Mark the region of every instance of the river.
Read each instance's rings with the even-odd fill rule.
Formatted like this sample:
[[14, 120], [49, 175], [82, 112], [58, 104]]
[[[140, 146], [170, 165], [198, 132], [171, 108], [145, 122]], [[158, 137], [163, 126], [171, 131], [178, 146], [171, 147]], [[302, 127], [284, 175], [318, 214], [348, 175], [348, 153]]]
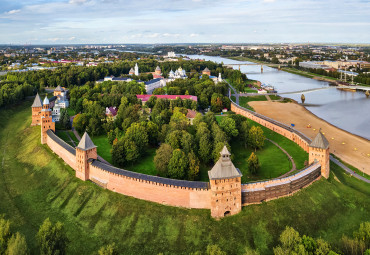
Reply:
[[[370, 140], [370, 98], [366, 98], [364, 92], [356, 92], [344, 91], [334, 88], [304, 93], [306, 99], [305, 103], [318, 105], [316, 106], [305, 107], [310, 111], [317, 116], [336, 126], [349, 132], [363, 137]], [[320, 81], [289, 73], [265, 66], [264, 65], [262, 74], [260, 66], [241, 66], [241, 71], [247, 74], [248, 78], [261, 81], [264, 84], [272, 85], [279, 93], [297, 91], [325, 87], [329, 87], [329, 83], [324, 81]], [[253, 63], [246, 61], [238, 61], [216, 56], [194, 55], [186, 55], [192, 59], [203, 59], [219, 63], [229, 64], [246, 63]], [[288, 97], [300, 102], [301, 93], [297, 94], [288, 94], [282, 96]], [[235, 69], [239, 68], [237, 65]]]

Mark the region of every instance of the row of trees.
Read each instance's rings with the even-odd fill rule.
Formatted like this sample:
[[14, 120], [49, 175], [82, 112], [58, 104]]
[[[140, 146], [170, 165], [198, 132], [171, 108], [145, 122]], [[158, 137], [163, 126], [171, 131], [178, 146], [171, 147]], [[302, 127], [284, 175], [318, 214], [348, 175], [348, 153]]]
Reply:
[[[279, 238], [279, 245], [273, 248], [274, 255], [295, 255], [299, 254], [306, 255], [336, 255], [340, 254], [357, 255], [370, 255], [370, 222], [363, 222], [358, 230], [353, 233], [353, 238], [350, 238], [344, 235], [340, 241], [339, 247], [333, 247], [321, 237], [316, 239], [306, 235], [301, 236], [294, 228], [287, 226], [281, 234]], [[227, 253], [222, 250], [222, 248], [217, 245], [208, 245], [206, 252], [196, 252], [191, 254], [196, 255], [226, 255]], [[260, 251], [247, 247], [245, 250], [244, 255], [259, 255]]]
[[[64, 229], [64, 225], [60, 222], [54, 224], [47, 218], [40, 227], [36, 237], [38, 244], [39, 250], [38, 254], [44, 255], [59, 254], [61, 255], [66, 254], [67, 245], [69, 242]], [[30, 252], [26, 240], [25, 236], [18, 232], [14, 233], [11, 230], [11, 222], [8, 220], [6, 220], [3, 215], [0, 219], [0, 254], [13, 255], [26, 255], [30, 254]]]

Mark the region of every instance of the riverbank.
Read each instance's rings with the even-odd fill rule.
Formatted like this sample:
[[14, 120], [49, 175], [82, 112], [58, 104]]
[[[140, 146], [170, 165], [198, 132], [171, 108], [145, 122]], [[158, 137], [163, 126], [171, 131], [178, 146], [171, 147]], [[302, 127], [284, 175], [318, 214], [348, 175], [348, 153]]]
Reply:
[[370, 174], [370, 141], [364, 138], [354, 135], [335, 126], [321, 119], [302, 106], [295, 103], [283, 103], [268, 101], [255, 101], [249, 103], [253, 108], [257, 112], [281, 122], [288, 125], [295, 124], [295, 128], [312, 139], [314, 138], [320, 128], [330, 143], [330, 152], [349, 164], [366, 173], [366, 174]]

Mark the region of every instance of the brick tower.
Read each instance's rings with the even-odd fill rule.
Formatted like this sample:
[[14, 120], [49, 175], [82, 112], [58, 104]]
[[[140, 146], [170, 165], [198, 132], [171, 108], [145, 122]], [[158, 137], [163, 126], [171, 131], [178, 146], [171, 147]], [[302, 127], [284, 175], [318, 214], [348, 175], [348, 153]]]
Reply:
[[97, 159], [97, 151], [96, 147], [87, 133], [88, 132], [85, 132], [78, 145], [76, 148], [76, 167], [77, 165], [76, 173], [76, 177], [77, 177], [85, 181], [89, 179], [89, 169], [88, 160], [91, 159]]
[[321, 129], [309, 146], [309, 162], [310, 164], [314, 162], [316, 159], [321, 165], [321, 175], [326, 178], [328, 178], [330, 173], [330, 166], [329, 161], [330, 163], [329, 146], [329, 142], [321, 132]]
[[47, 142], [47, 135], [46, 133], [49, 129], [55, 132], [55, 122], [53, 122], [52, 116], [52, 112], [50, 108], [49, 107], [49, 101], [47, 97], [48, 96], [46, 96], [43, 102], [43, 104], [41, 112], [41, 143], [44, 144]]
[[242, 207], [241, 194], [241, 172], [235, 167], [231, 161], [230, 156], [231, 155], [225, 145], [223, 149], [220, 153], [221, 156], [212, 169], [208, 173], [210, 181], [211, 191], [211, 216], [215, 218], [221, 218], [228, 215], [232, 215], [236, 214], [240, 212]]
[[202, 72], [203, 76], [205, 74], [209, 76], [211, 76], [211, 74], [210, 70], [206, 67]]
[[161, 71], [160, 67], [158, 65], [155, 70], [155, 75], [161, 75], [162, 74]]
[[41, 125], [41, 117], [42, 103], [41, 99], [38, 93], [37, 94], [31, 107], [32, 109], [32, 121], [31, 126], [40, 125]]

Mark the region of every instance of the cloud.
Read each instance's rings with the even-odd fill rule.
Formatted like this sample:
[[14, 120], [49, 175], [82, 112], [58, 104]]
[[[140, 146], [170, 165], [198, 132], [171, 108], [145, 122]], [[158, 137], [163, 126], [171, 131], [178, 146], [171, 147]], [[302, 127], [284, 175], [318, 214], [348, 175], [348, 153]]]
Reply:
[[87, 0], [69, 0], [69, 4], [75, 4], [79, 5], [83, 4], [87, 2]]
[[195, 37], [199, 36], [199, 34], [193, 33], [189, 35], [191, 36], [189, 37]]
[[20, 9], [16, 9], [6, 12], [6, 14], [11, 14], [9, 15], [13, 14], [21, 12], [20, 11]]

